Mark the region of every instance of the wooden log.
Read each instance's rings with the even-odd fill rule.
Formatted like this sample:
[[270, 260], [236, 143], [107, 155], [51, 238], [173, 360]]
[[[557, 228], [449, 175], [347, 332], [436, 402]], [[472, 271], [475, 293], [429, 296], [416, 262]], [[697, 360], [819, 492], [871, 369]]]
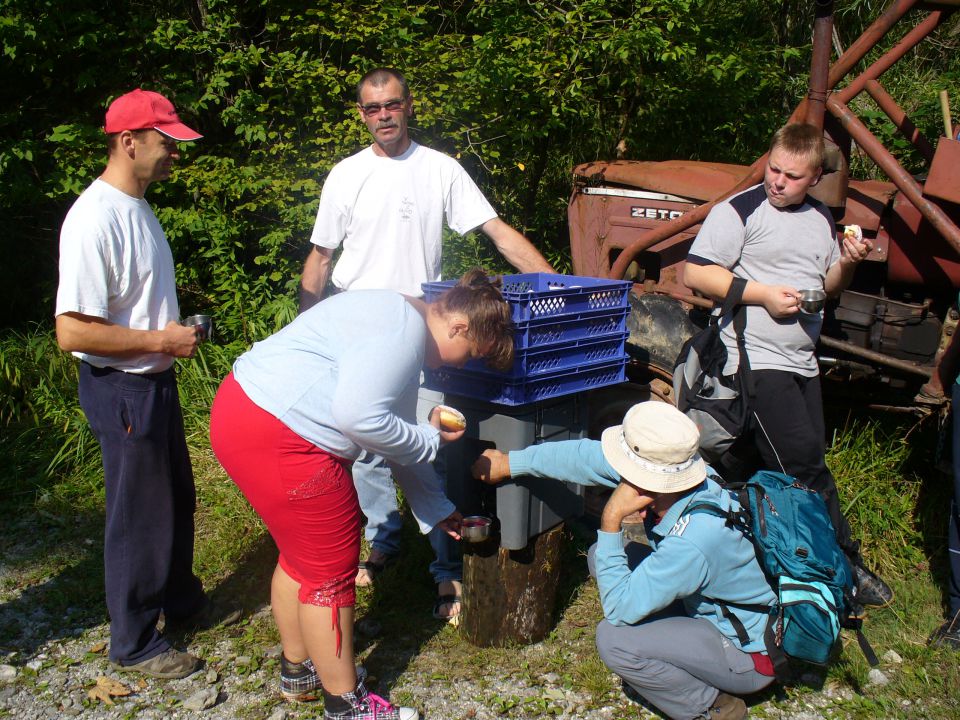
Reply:
[[537, 642], [547, 636], [553, 625], [553, 614], [558, 582], [563, 523], [531, 539], [524, 549], [509, 550], [499, 547], [499, 539], [496, 535], [481, 543], [464, 543], [463, 564], [463, 603], [460, 632], [472, 644], [483, 647], [500, 647]]

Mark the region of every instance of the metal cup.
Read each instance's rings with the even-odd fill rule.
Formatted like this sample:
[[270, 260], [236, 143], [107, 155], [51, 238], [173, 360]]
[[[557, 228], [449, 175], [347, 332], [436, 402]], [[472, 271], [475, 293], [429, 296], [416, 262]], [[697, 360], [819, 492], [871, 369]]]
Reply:
[[490, 535], [492, 523], [491, 518], [477, 515], [463, 517], [461, 524], [460, 534], [462, 538], [471, 542], [481, 542], [487, 539]]
[[205, 341], [212, 340], [213, 336], [213, 331], [212, 316], [199, 314], [190, 316], [184, 319], [182, 325], [195, 328], [199, 341]]
[[799, 307], [802, 312], [809, 314], [816, 314], [822, 311], [824, 307], [826, 298], [826, 294], [824, 290], [817, 288], [799, 290], [800, 302], [799, 300]]

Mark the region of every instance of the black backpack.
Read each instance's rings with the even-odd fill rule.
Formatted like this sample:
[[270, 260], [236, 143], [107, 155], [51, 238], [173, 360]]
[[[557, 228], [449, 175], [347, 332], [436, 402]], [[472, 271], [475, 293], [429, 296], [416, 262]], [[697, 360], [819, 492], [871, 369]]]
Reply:
[[[746, 323], [745, 310], [740, 304], [747, 280], [734, 276], [718, 315], [712, 316], [706, 328], [690, 337], [682, 347], [674, 367], [673, 376], [674, 395], [678, 409], [689, 417], [697, 426], [700, 432], [700, 452], [709, 462], [716, 463], [730, 447], [749, 427], [752, 414], [749, 404], [749, 397], [752, 393], [749, 362], [745, 348], [743, 335]], [[721, 321], [732, 314], [739, 350], [739, 367], [734, 375], [724, 376], [723, 371], [728, 355], [720, 334]]]

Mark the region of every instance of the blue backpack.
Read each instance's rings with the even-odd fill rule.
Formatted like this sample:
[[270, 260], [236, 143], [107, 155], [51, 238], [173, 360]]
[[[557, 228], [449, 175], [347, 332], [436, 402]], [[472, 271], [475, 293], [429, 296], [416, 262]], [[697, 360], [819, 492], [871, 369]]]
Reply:
[[[869, 660], [875, 657], [859, 630], [859, 620], [851, 616], [853, 577], [849, 562], [837, 542], [825, 503], [819, 494], [787, 475], [772, 471], [760, 471], [743, 484], [726, 486], [737, 491], [741, 507], [739, 511], [726, 511], [711, 503], [697, 503], [685, 509], [684, 514], [706, 513], [725, 518], [728, 526], [737, 528], [753, 543], [760, 565], [779, 601], [771, 607], [731, 604], [751, 611], [771, 614], [764, 636], [766, 649], [779, 679], [784, 682], [791, 678], [788, 659], [793, 658], [816, 664], [826, 664], [839, 636], [841, 626], [858, 629], [858, 640]], [[749, 641], [743, 625], [722, 600], [713, 599], [736, 631], [742, 645]]]

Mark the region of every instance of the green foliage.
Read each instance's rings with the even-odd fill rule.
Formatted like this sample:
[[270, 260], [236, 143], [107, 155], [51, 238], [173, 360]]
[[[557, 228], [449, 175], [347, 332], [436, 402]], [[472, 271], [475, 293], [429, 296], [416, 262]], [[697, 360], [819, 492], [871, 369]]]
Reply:
[[[30, 504], [36, 499], [45, 504], [57, 497], [66, 502], [76, 501], [81, 505], [96, 501], [102, 494], [98, 479], [100, 464], [99, 449], [78, 403], [76, 391], [77, 384], [76, 361], [59, 350], [52, 334], [37, 327], [23, 333], [11, 333], [0, 339], [0, 428], [0, 493]], [[63, 483], [65, 478], [74, 478], [69, 482]]]
[[905, 568], [918, 565], [925, 560], [918, 513], [922, 486], [921, 478], [906, 472], [912, 448], [901, 425], [885, 429], [875, 422], [851, 422], [836, 435], [827, 455], [827, 462], [837, 481], [841, 500], [841, 507], [851, 526], [854, 537], [860, 540], [863, 554], [884, 570], [880, 574], [896, 574]]
[[[677, 158], [748, 162], [761, 153], [770, 133], [804, 94], [812, 14], [810, 3], [766, 0], [655, 0], [477, 0], [471, 3], [412, 3], [399, 0], [301, 3], [290, 0], [206, 0], [153, 5], [136, 2], [0, 0], [0, 101], [0, 220], [5, 228], [0, 282], [10, 289], [0, 307], [0, 327], [51, 316], [56, 280], [57, 230], [68, 205], [103, 168], [102, 116], [109, 100], [139, 84], [173, 98], [183, 118], [206, 134], [202, 141], [184, 145], [182, 163], [170, 181], [150, 187], [149, 195], [174, 247], [184, 311], [204, 310], [216, 315], [222, 338], [248, 344], [288, 322], [295, 312], [297, 281], [324, 177], [336, 162], [370, 142], [353, 106], [354, 83], [373, 65], [394, 65], [407, 72], [415, 98], [414, 138], [458, 157], [507, 221], [526, 232], [556, 267], [569, 268], [565, 215], [573, 164], [615, 156], [649, 160]], [[937, 137], [938, 109], [935, 90], [958, 87], [955, 19], [908, 62], [883, 78], [929, 137]], [[447, 237], [445, 272], [453, 276], [479, 261], [497, 271], [507, 269], [484, 237]], [[838, 2], [838, 37], [849, 43], [880, 9], [874, 0]], [[915, 156], [867, 101], [858, 100], [868, 124], [915, 168]], [[855, 168], [870, 175], [873, 169], [856, 157]]]
[[[572, 164], [612, 155], [621, 140], [632, 157], [708, 156], [729, 160], [767, 134], [784, 81], [784, 59], [794, 50], [769, 41], [771, 0], [749, 0], [732, 5], [709, 0], [666, 0], [645, 4], [628, 0], [480, 1], [468, 4], [356, 0], [348, 3], [245, 0], [145, 4], [3, 0], [0, 12], [4, 109], [0, 111], [0, 218], [13, 230], [2, 242], [16, 259], [0, 279], [19, 289], [0, 311], [0, 326], [50, 313], [55, 282], [56, 232], [67, 206], [103, 167], [102, 114], [110, 99], [137, 85], [165, 92], [206, 138], [183, 147], [183, 161], [171, 180], [150, 188], [149, 195], [174, 247], [184, 311], [207, 310], [216, 316], [223, 338], [248, 343], [285, 324], [295, 313], [296, 284], [323, 180], [331, 166], [369, 141], [353, 107], [353, 86], [365, 70], [382, 63], [406, 70], [416, 99], [415, 138], [459, 157], [507, 220], [526, 232], [558, 268], [570, 266], [564, 220]], [[484, 239], [449, 237], [447, 271], [454, 275], [480, 259], [493, 268], [506, 269]], [[759, 108], [755, 114], [738, 112], [745, 103]]]

